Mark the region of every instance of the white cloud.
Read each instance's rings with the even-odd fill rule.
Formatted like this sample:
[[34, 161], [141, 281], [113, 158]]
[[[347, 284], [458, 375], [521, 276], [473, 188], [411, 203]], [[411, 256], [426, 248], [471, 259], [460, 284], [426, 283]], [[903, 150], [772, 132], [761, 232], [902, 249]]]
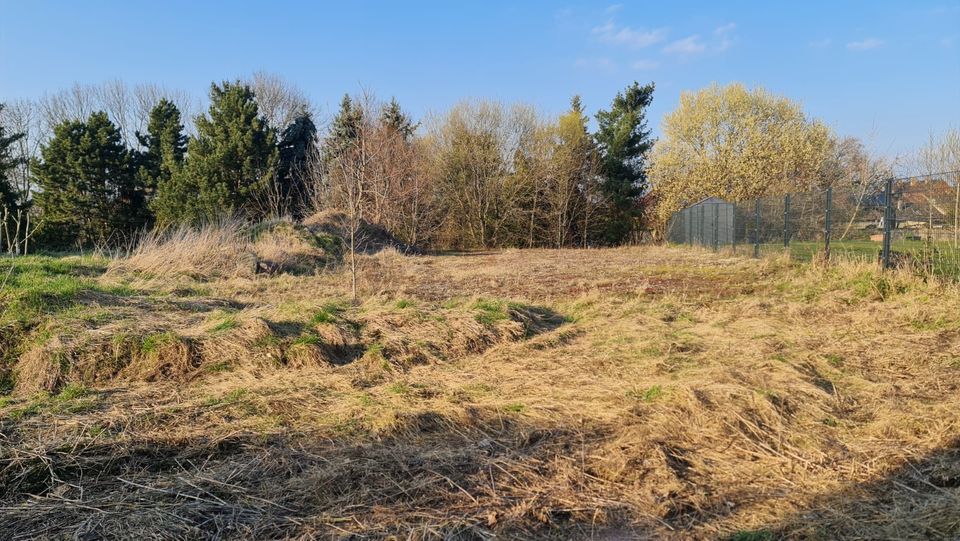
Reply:
[[579, 58], [574, 62], [574, 66], [581, 69], [609, 72], [615, 71], [617, 67], [616, 63], [612, 59], [605, 57], [586, 57], [584, 58]]
[[726, 24], [719, 27], [714, 30], [714, 34], [718, 36], [724, 36], [732, 32], [736, 29], [736, 24], [731, 22], [731, 23]]
[[705, 52], [707, 48], [700, 40], [699, 35], [693, 35], [670, 43], [663, 48], [663, 52], [674, 54], [691, 55]]
[[732, 35], [736, 28], [736, 24], [732, 22], [714, 29], [714, 35], [720, 40], [716, 46], [716, 51], [721, 52], [727, 50], [732, 46], [735, 40], [735, 36]]
[[612, 4], [605, 9], [605, 13], [610, 14], [611, 14], [615, 13], [619, 11], [623, 8], [623, 4]]
[[822, 39], [813, 41], [808, 44], [811, 48], [823, 49], [829, 47], [832, 43], [832, 38], [824, 38]]
[[608, 21], [606, 24], [593, 28], [592, 33], [598, 36], [600, 40], [610, 43], [636, 48], [643, 48], [660, 42], [666, 39], [667, 30], [662, 28], [648, 31], [639, 30], [635, 30], [627, 26], [619, 27], [612, 21]]
[[642, 71], [653, 70], [659, 67], [659, 62], [651, 60], [645, 59], [640, 59], [635, 61], [630, 65], [633, 69]]
[[850, 42], [846, 44], [847, 49], [855, 51], [864, 51], [877, 48], [883, 45], [883, 41], [875, 38], [868, 38], [863, 40], [859, 41]]

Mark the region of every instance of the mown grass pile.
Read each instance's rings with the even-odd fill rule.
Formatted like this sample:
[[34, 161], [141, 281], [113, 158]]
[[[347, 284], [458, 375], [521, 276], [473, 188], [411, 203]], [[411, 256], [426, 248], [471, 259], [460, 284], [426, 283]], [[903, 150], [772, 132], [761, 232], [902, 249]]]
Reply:
[[[3, 291], [3, 322], [18, 325], [0, 404], [0, 514], [4, 536], [243, 538], [396, 536], [414, 539], [552, 538], [801, 539], [951, 538], [960, 535], [960, 297], [957, 286], [857, 263], [818, 267], [777, 260], [756, 261], [682, 249], [640, 247], [603, 250], [517, 250], [497, 253], [407, 257], [391, 250], [361, 257], [361, 302], [349, 302], [349, 279], [329, 264], [312, 272], [233, 273], [177, 272], [176, 285], [144, 277], [160, 267], [126, 261], [36, 259], [37, 264], [65, 265], [31, 282], [42, 303], [28, 302], [29, 279]], [[61, 296], [44, 297], [60, 274], [78, 282]]]

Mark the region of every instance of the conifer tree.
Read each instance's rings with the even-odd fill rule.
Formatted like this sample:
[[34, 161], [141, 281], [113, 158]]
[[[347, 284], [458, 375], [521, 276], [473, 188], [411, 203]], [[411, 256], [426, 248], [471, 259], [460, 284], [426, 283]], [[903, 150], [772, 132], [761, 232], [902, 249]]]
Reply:
[[396, 98], [392, 98], [390, 102], [384, 106], [381, 115], [381, 124], [389, 130], [400, 135], [404, 141], [410, 141], [419, 124], [414, 124], [413, 120], [402, 110]]
[[310, 113], [304, 113], [296, 118], [291, 124], [284, 129], [279, 145], [279, 163], [277, 176], [281, 203], [284, 208], [279, 210], [289, 211], [296, 220], [302, 218], [308, 204], [307, 188], [305, 179], [307, 165], [310, 158], [316, 151], [317, 135], [317, 129]]
[[181, 222], [196, 222], [237, 214], [260, 218], [272, 213], [269, 192], [278, 163], [278, 153], [275, 132], [259, 114], [254, 94], [249, 87], [239, 82], [225, 82], [211, 86], [209, 111], [196, 119], [197, 136], [188, 141], [188, 154], [184, 166], [165, 186], [161, 185], [155, 206], [158, 221], [162, 224]]
[[40, 232], [42, 239], [48, 246], [66, 248], [76, 245], [87, 246], [99, 242], [116, 243], [146, 223], [147, 215], [143, 188], [135, 174], [131, 152], [124, 146], [121, 133], [104, 112], [95, 112], [85, 121], [66, 121], [56, 127], [53, 138], [41, 149], [42, 161], [37, 162], [31, 167], [40, 191], [35, 198], [44, 224]]
[[[7, 209], [7, 211], [12, 213], [19, 203], [19, 198], [15, 188], [9, 179], [9, 174], [20, 162], [13, 155], [11, 147], [25, 135], [21, 133], [7, 134], [3, 125], [0, 125], [0, 219], [2, 219], [3, 209]], [[1, 114], [5, 104], [0, 103], [0, 112]]]
[[646, 189], [645, 159], [654, 142], [651, 138], [646, 119], [646, 110], [652, 102], [654, 87], [653, 83], [642, 86], [635, 82], [614, 98], [609, 111], [597, 112], [598, 130], [595, 136], [602, 154], [601, 171], [605, 178], [602, 188], [605, 197], [609, 205], [605, 236], [608, 243], [617, 243], [625, 241], [632, 230], [635, 219], [639, 214], [638, 200]]
[[137, 133], [136, 137], [145, 150], [139, 153], [138, 158], [139, 173], [148, 198], [155, 194], [159, 185], [168, 182], [181, 167], [185, 156], [187, 139], [179, 110], [175, 104], [163, 97], [150, 112], [146, 134]]
[[332, 157], [357, 140], [360, 136], [362, 131], [363, 115], [363, 110], [358, 104], [354, 104], [349, 95], [345, 94], [341, 102], [340, 108], [331, 125], [330, 131], [324, 142], [324, 148], [323, 153], [325, 162], [329, 161]]

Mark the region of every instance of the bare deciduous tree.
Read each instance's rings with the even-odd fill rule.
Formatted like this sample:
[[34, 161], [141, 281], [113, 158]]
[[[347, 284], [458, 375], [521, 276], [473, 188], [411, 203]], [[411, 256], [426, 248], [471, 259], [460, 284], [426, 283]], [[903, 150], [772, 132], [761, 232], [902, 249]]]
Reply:
[[332, 208], [343, 212], [346, 220], [348, 251], [348, 262], [351, 279], [351, 290], [354, 301], [358, 300], [357, 283], [358, 264], [357, 252], [363, 241], [361, 237], [369, 195], [370, 188], [374, 181], [374, 164], [380, 157], [380, 148], [372, 144], [373, 126], [370, 119], [368, 98], [357, 105], [359, 112], [351, 129], [350, 137], [342, 139], [329, 139], [322, 160], [322, 167], [317, 170], [324, 178], [318, 180], [320, 187], [318, 193], [322, 199], [324, 208]]
[[269, 125], [280, 133], [298, 117], [304, 114], [313, 112], [311, 105], [305, 94], [295, 85], [274, 74], [258, 70], [247, 82], [255, 94], [259, 111]]

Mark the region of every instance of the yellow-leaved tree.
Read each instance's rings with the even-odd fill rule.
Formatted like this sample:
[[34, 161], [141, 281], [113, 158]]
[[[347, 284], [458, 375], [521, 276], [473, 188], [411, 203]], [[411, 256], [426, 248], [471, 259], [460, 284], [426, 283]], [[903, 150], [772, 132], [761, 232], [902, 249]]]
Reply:
[[806, 116], [798, 103], [760, 88], [749, 89], [737, 82], [726, 86], [712, 85], [696, 92], [683, 92], [677, 109], [665, 116], [662, 126], [662, 135], [653, 148], [648, 175], [658, 203], [654, 217], [662, 227], [673, 213], [686, 205], [711, 196], [737, 201], [768, 195], [807, 190], [830, 181], [823, 175], [832, 153], [833, 138], [827, 126]]

